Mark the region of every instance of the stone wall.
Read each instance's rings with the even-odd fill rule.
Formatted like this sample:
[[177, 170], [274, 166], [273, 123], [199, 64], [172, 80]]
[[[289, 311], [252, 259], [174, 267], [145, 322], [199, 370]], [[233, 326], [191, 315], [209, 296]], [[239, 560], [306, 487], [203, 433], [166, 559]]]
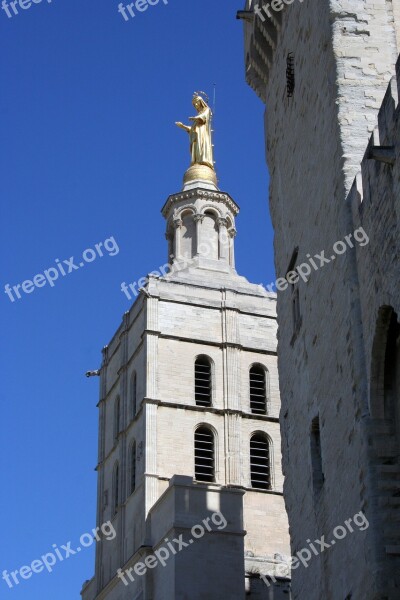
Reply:
[[[324, 251], [330, 259], [334, 243], [352, 233], [361, 220], [353, 220], [348, 192], [361, 162], [393, 69], [397, 50], [392, 5], [383, 1], [313, 2], [306, 0], [288, 5], [264, 21], [248, 13], [244, 14], [246, 72], [249, 83], [266, 103], [265, 121], [267, 158], [270, 174], [270, 209], [275, 233], [274, 248], [277, 275], [284, 277], [289, 269]], [[352, 248], [311, 273], [308, 282], [297, 283], [300, 319], [293, 323], [293, 294], [290, 289], [278, 293], [278, 354], [282, 405], [281, 422], [286, 505], [288, 510], [293, 554], [307, 546], [307, 541], [332, 536], [332, 531], [362, 509], [374, 523], [376, 479], [371, 464], [367, 367], [368, 359], [364, 342], [365, 329], [375, 331], [376, 314], [366, 317], [380, 300], [370, 298], [379, 284], [379, 277], [373, 282], [360, 272], [379, 264], [383, 248], [392, 274], [397, 242], [393, 237], [394, 202], [389, 209], [384, 208], [382, 223], [375, 199], [370, 215], [378, 232], [374, 253], [369, 256], [364, 247]], [[377, 528], [373, 526], [362, 532], [356, 531], [311, 560], [307, 569], [301, 567], [293, 571], [293, 595], [300, 600], [360, 598], [371, 599], [392, 597], [376, 574], [383, 564], [376, 552]], [[320, 492], [314, 490], [311, 456], [311, 427], [317, 416], [320, 423], [321, 458], [324, 481]], [[390, 205], [389, 167], [372, 165], [367, 168], [381, 172], [371, 182], [372, 196], [384, 196], [386, 207]], [[287, 97], [287, 57], [293, 52], [295, 88], [293, 97]], [[385, 274], [393, 297], [399, 281]], [[359, 278], [370, 290], [363, 301]], [[246, 9], [250, 10], [258, 3], [247, 1]], [[384, 271], [383, 263], [376, 273]]]
[[397, 62], [397, 75], [390, 82], [372, 135], [359, 171], [349, 195], [348, 202], [352, 206], [354, 228], [362, 227], [368, 235], [369, 243], [363, 248], [357, 248], [357, 265], [368, 392], [368, 421], [369, 455], [373, 485], [373, 495], [371, 499], [373, 524], [376, 532], [376, 559], [391, 598], [396, 598], [400, 593], [400, 466], [399, 457], [400, 449], [399, 388], [395, 394], [398, 409], [388, 406], [387, 364], [396, 350], [387, 346], [391, 318], [398, 322], [400, 312], [399, 284], [400, 280], [400, 178], [399, 159], [400, 137], [399, 106], [400, 62]]

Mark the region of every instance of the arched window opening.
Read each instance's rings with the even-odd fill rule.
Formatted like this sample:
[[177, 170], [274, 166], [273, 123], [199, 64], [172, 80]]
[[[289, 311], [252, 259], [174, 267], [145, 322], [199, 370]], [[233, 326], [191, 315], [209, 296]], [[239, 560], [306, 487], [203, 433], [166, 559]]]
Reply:
[[196, 249], [196, 225], [194, 219], [193, 213], [186, 213], [182, 216], [181, 239], [181, 255], [183, 258], [190, 259], [195, 255]]
[[253, 414], [261, 414], [265, 415], [267, 412], [267, 382], [266, 371], [264, 367], [260, 365], [253, 365], [250, 370], [249, 374], [250, 386], [250, 409]]
[[400, 407], [399, 399], [400, 367], [400, 325], [397, 320], [397, 314], [393, 311], [391, 315], [387, 339], [385, 356], [384, 379], [384, 412], [385, 418], [394, 421], [399, 429]]
[[195, 432], [195, 478], [197, 481], [208, 482], [215, 482], [215, 462], [214, 439], [214, 435], [210, 428], [206, 426], [200, 426]]
[[268, 437], [262, 433], [256, 433], [252, 435], [250, 442], [250, 460], [251, 482], [251, 486], [256, 489], [266, 490], [271, 489], [271, 478], [270, 455], [270, 445]]
[[372, 350], [371, 373], [370, 410], [372, 419], [383, 419], [395, 421], [398, 431], [400, 431], [400, 326], [396, 312], [389, 306], [383, 306], [379, 309]]
[[202, 244], [203, 248], [200, 253], [210, 259], [218, 260], [219, 256], [219, 234], [216, 222], [216, 218], [211, 211], [206, 211], [203, 222], [202, 227]]
[[197, 405], [202, 406], [211, 406], [212, 400], [212, 382], [211, 363], [207, 356], [200, 356], [195, 362], [195, 400]]

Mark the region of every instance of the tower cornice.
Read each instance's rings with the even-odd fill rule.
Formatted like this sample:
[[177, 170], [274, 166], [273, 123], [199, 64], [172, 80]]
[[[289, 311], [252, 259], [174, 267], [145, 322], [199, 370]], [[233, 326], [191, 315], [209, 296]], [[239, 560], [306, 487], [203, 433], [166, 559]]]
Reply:
[[224, 192], [220, 192], [199, 188], [181, 192], [169, 196], [161, 211], [163, 216], [166, 218], [174, 205], [179, 202], [186, 201], [192, 201], [197, 198], [223, 203], [227, 207], [232, 211], [236, 217], [239, 212], [239, 207], [229, 194]]

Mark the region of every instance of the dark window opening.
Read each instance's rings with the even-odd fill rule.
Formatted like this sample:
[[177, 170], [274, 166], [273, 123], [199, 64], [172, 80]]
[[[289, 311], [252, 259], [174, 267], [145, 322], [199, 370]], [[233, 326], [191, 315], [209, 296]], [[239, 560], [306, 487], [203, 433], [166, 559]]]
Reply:
[[297, 246], [293, 253], [287, 272], [286, 278], [288, 281], [290, 286], [291, 296], [292, 318], [293, 322], [293, 331], [294, 335], [297, 333], [301, 325], [300, 297], [299, 292], [299, 283], [298, 285], [299, 278], [298, 273], [296, 268], [298, 257], [298, 252], [299, 250]]
[[323, 485], [324, 481], [324, 477], [322, 465], [321, 437], [320, 432], [320, 428], [319, 417], [317, 417], [312, 421], [311, 432], [311, 452], [312, 474], [314, 492], [319, 492]]
[[250, 370], [249, 376], [250, 380], [250, 406], [252, 414], [267, 414], [267, 398], [266, 373], [264, 368], [260, 365], [254, 365]]
[[250, 459], [251, 481], [251, 486], [256, 489], [261, 489], [266, 490], [271, 489], [270, 449], [269, 441], [266, 435], [261, 433], [252, 435], [250, 442]]
[[195, 363], [195, 400], [197, 405], [202, 406], [211, 406], [211, 386], [212, 382], [211, 377], [211, 365], [210, 360], [206, 357], [199, 357]]
[[214, 438], [212, 431], [208, 427], [202, 426], [197, 429], [195, 433], [195, 478], [197, 481], [210, 482], [214, 482], [215, 478]]
[[295, 81], [294, 60], [294, 56], [293, 52], [290, 52], [287, 57], [287, 66], [286, 70], [287, 86], [287, 97], [292, 97], [294, 93], [295, 85]]

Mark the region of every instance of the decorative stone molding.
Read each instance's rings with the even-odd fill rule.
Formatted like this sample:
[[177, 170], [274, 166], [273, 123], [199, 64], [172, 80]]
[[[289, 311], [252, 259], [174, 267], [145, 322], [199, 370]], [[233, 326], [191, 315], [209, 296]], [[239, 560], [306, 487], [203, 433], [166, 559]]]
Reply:
[[[206, 199], [214, 202], [218, 202], [222, 203], [229, 208], [235, 216], [239, 213], [239, 207], [229, 195], [229, 194], [222, 192], [216, 192], [209, 190], [205, 190], [197, 187], [196, 189], [183, 192], [169, 196], [162, 210], [162, 214], [166, 219], [174, 204], [186, 200], [191, 200], [192, 202], [196, 199]], [[183, 207], [179, 208], [179, 212], [185, 208]]]
[[182, 214], [186, 211], [190, 211], [193, 215], [197, 212], [193, 204], [188, 203], [178, 208], [175, 208], [174, 213], [174, 218], [180, 218]]
[[229, 235], [233, 238], [235, 238], [237, 234], [237, 231], [235, 227], [231, 227], [228, 231]]
[[182, 225], [183, 224], [181, 219], [179, 218], [174, 218], [173, 221], [173, 226], [177, 229], [181, 227]]
[[206, 211], [212, 211], [212, 212], [216, 218], [218, 218], [222, 217], [222, 212], [219, 207], [214, 204], [210, 203], [210, 204], [203, 205], [201, 208], [201, 213], [205, 215]]
[[206, 215], [197, 213], [198, 214], [195, 214], [193, 218], [196, 224], [197, 223], [199, 222], [202, 223]]
[[223, 228], [227, 228], [228, 226], [228, 221], [226, 217], [219, 217], [217, 220], [217, 224], [220, 229]]

